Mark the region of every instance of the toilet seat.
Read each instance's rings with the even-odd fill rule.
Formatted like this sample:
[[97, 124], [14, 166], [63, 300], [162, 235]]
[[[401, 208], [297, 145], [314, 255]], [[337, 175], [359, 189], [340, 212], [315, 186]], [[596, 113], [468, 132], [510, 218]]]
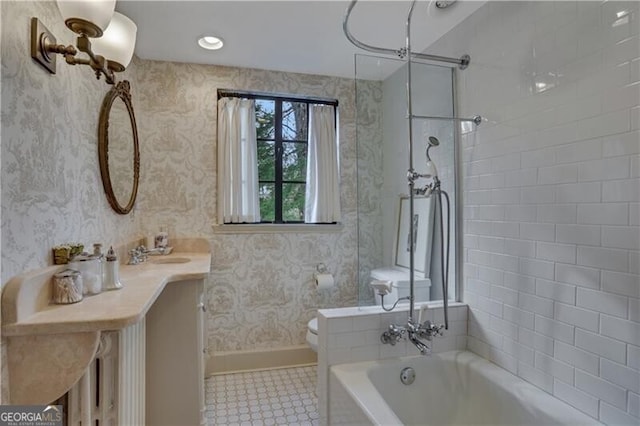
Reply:
[[311, 348], [314, 352], [318, 352], [318, 325], [317, 318], [315, 317], [308, 322], [308, 328], [307, 332], [306, 337], [307, 342]]
[[313, 334], [317, 335], [318, 333], [318, 324], [317, 317], [313, 317], [308, 323], [308, 328]]

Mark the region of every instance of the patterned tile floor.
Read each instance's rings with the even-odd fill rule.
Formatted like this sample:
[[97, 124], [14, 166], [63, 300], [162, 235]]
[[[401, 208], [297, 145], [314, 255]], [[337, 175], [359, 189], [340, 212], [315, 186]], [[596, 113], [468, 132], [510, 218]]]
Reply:
[[243, 426], [281, 425], [314, 426], [318, 425], [317, 399], [315, 394], [316, 384], [316, 366], [311, 366], [213, 376], [205, 381], [205, 390], [207, 410], [206, 414], [208, 425]]

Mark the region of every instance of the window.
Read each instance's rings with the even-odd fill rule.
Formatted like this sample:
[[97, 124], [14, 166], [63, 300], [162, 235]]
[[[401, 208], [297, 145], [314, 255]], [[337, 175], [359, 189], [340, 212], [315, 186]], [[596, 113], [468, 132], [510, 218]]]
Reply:
[[[251, 99], [255, 102], [255, 119], [257, 154], [259, 211], [260, 209], [260, 222], [281, 224], [292, 223], [304, 223], [307, 188], [307, 162], [309, 150], [309, 126], [310, 108], [317, 104], [337, 106], [337, 101], [240, 92], [218, 91], [218, 98], [233, 97]], [[332, 129], [335, 133], [335, 123]]]
[[307, 126], [308, 106], [307, 102], [297, 102], [279, 99], [256, 99], [256, 113], [258, 176], [261, 221], [275, 223], [304, 222], [306, 166], [308, 142]]

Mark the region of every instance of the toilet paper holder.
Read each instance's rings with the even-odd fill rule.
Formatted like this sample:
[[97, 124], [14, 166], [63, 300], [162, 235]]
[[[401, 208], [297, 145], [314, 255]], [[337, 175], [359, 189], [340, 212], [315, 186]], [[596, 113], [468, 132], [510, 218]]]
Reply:
[[324, 274], [328, 273], [328, 269], [326, 265], [323, 263], [321, 263], [316, 265], [316, 274]]
[[332, 275], [329, 271], [325, 264], [321, 263], [321, 264], [316, 265], [316, 272], [313, 273], [313, 280], [318, 290], [330, 290], [334, 287], [335, 283], [334, 277]]

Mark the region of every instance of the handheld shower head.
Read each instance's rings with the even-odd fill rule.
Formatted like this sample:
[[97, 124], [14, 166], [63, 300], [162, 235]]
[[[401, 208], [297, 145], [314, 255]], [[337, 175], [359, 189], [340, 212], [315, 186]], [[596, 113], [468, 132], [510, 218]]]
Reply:
[[429, 156], [429, 151], [431, 147], [435, 147], [439, 146], [440, 143], [438, 139], [434, 136], [429, 136], [428, 139], [428, 145], [426, 151], [426, 156], [428, 161], [431, 161], [430, 154]]
[[426, 150], [427, 164], [428, 173], [433, 177], [437, 178], [437, 169], [435, 165], [432, 161], [429, 154], [429, 150], [433, 147], [437, 147], [440, 143], [438, 139], [434, 136], [428, 136], [428, 145]]

